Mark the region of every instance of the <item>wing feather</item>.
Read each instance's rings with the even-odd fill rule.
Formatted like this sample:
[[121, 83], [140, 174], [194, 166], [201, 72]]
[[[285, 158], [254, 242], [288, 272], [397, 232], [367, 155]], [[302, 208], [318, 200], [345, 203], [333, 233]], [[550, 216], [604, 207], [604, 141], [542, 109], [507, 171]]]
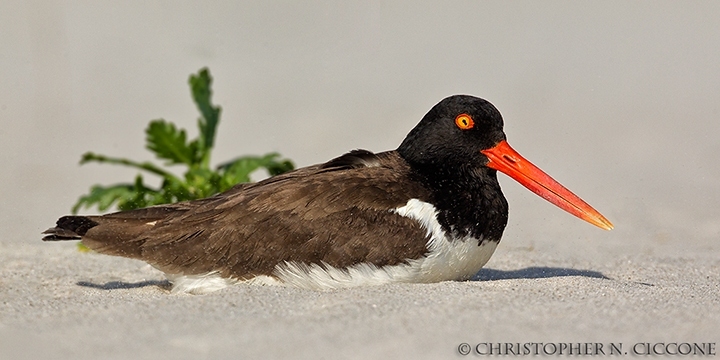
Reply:
[[[390, 211], [406, 204], [411, 197], [428, 201], [429, 192], [417, 182], [408, 181], [410, 169], [395, 152], [376, 154], [355, 152], [327, 163], [335, 166], [316, 166], [301, 169], [254, 184], [240, 186], [210, 198], [154, 210], [136, 211], [134, 218], [155, 219], [151, 214], [165, 213], [165, 217], [157, 220], [134, 237], [121, 242], [124, 253], [143, 260], [168, 273], [189, 275], [219, 272], [221, 276], [245, 279], [260, 275], [271, 275], [277, 265], [286, 261], [308, 264], [327, 264], [341, 269], [363, 261], [379, 266], [399, 264], [426, 253], [427, 233], [418, 222]], [[102, 225], [90, 229], [85, 236], [100, 243], [110, 238], [114, 227], [109, 220], [130, 221], [134, 215], [127, 212], [92, 219]]]

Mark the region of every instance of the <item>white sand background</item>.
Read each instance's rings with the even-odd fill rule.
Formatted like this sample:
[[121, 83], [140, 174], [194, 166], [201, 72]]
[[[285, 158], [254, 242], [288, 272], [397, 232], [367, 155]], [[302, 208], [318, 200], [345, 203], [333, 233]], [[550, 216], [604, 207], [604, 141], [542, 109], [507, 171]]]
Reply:
[[[269, 2], [74, 2], [5, 0], [0, 3], [0, 188], [3, 194], [0, 209], [0, 359], [102, 359], [398, 358], [457, 358], [459, 343], [506, 342], [575, 342], [622, 343], [627, 352], [635, 342], [720, 342], [720, 66], [720, 1], [492, 2]], [[188, 129], [194, 137], [196, 113], [187, 88], [188, 75], [207, 65], [214, 76], [215, 101], [224, 108], [213, 159], [216, 164], [240, 155], [279, 151], [301, 166], [320, 163], [355, 147], [378, 151], [394, 149], [431, 106], [449, 94], [466, 93], [487, 98], [503, 112], [509, 141], [516, 149], [605, 214], [617, 227], [612, 232], [601, 231], [553, 207], [504, 176], [500, 178], [511, 207], [510, 222], [496, 254], [474, 281], [399, 285], [321, 292], [288, 288], [237, 286], [204, 296], [171, 295], [164, 289], [162, 274], [138, 261], [77, 252], [73, 243], [41, 243], [40, 232], [53, 225], [92, 184], [131, 181], [137, 172], [113, 166], [76, 165], [85, 151], [153, 161], [143, 144], [146, 122], [162, 117]]]

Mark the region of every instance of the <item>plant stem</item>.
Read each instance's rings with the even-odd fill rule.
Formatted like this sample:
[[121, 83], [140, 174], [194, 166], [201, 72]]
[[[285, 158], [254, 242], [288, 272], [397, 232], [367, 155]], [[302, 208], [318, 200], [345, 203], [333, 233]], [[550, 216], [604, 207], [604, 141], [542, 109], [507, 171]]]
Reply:
[[111, 157], [95, 154], [91, 152], [83, 154], [80, 164], [82, 164], [93, 161], [101, 163], [105, 163], [125, 165], [150, 172], [159, 176], [175, 182], [181, 183], [181, 180], [173, 174], [164, 170], [149, 162], [140, 163], [128, 159]]

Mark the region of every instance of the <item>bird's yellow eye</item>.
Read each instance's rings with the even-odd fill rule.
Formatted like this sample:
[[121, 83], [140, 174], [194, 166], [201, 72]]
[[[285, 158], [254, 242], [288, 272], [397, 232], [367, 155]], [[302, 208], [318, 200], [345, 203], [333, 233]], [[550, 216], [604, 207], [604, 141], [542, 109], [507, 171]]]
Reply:
[[458, 115], [455, 120], [456, 126], [462, 130], [466, 130], [471, 129], [474, 127], [474, 122], [471, 116], [463, 113], [463, 114]]

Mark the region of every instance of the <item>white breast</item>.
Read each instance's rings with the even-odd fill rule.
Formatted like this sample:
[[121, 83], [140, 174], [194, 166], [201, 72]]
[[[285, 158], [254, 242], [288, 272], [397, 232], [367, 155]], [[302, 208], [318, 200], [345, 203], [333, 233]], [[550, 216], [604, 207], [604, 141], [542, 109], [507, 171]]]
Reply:
[[[261, 285], [288, 285], [317, 290], [377, 285], [396, 282], [427, 283], [454, 280], [466, 280], [476, 274], [489, 260], [497, 245], [497, 241], [486, 241], [479, 245], [479, 239], [470, 237], [452, 238], [443, 229], [437, 219], [438, 211], [433, 205], [416, 199], [411, 199], [403, 206], [390, 211], [417, 221], [427, 230], [428, 240], [427, 245], [429, 252], [419, 259], [410, 259], [404, 264], [381, 267], [365, 263], [358, 264], [345, 269], [339, 269], [326, 264], [322, 267], [316, 264], [307, 264], [295, 262], [287, 262], [277, 265], [274, 272], [275, 277], [261, 276], [246, 281], [246, 283]], [[215, 272], [211, 274], [187, 276], [168, 275], [173, 283], [173, 292], [184, 292], [197, 294], [215, 291], [238, 281], [221, 278]]]

